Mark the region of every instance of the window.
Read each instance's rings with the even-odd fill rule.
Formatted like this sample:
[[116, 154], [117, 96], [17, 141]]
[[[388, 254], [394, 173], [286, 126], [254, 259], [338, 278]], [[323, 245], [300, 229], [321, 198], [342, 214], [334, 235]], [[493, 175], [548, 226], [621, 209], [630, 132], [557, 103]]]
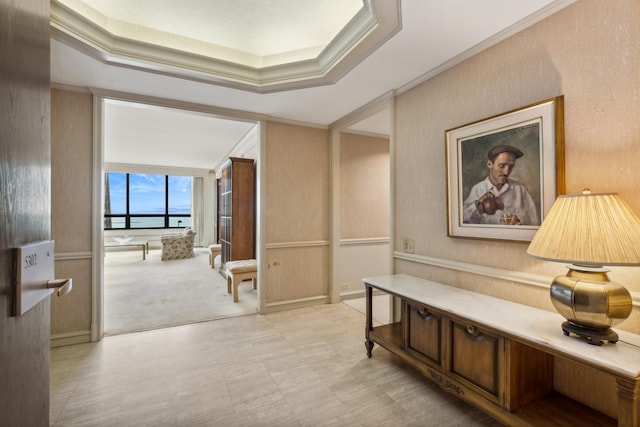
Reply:
[[107, 172], [105, 176], [105, 196], [104, 229], [147, 229], [185, 227], [191, 225], [191, 194], [192, 178], [184, 176]]

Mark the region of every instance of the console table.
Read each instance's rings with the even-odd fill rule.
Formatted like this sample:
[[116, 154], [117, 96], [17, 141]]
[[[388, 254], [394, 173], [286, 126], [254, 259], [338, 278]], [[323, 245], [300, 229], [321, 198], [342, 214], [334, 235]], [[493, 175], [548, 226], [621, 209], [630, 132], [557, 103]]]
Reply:
[[[560, 324], [565, 320], [558, 314], [403, 274], [363, 279], [366, 292], [366, 312], [365, 347], [370, 358], [375, 343], [398, 356], [447, 391], [476, 406], [506, 425], [523, 426], [553, 425], [558, 426], [612, 426], [637, 427], [639, 422], [640, 368], [640, 336], [619, 330], [620, 339], [617, 343], [594, 346], [576, 337], [563, 335]], [[554, 380], [555, 357], [583, 369], [591, 369], [606, 383], [611, 384], [611, 393], [596, 386], [588, 394], [599, 396], [608, 393], [608, 398], [616, 403], [608, 415], [557, 392]], [[401, 310], [399, 320], [386, 325], [373, 325], [372, 300], [374, 289], [399, 298]], [[573, 379], [578, 388], [590, 387], [588, 377]]]

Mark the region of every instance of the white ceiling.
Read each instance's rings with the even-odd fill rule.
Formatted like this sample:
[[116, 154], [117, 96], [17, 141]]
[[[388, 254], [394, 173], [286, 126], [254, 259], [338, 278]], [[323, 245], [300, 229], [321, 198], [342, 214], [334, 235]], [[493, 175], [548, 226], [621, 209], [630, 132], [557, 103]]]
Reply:
[[[51, 45], [51, 78], [53, 83], [109, 90], [200, 104], [260, 114], [284, 120], [328, 126], [391, 91], [401, 92], [429, 78], [570, 4], [575, 0], [401, 0], [402, 29], [367, 57], [356, 64], [334, 84], [268, 93], [255, 93], [196, 79], [174, 77], [129, 67], [107, 64], [69, 46], [68, 42], [53, 39]], [[222, 122], [222, 127], [204, 122], [220, 120], [211, 116], [204, 121], [202, 113], [194, 119], [180, 111], [169, 117], [168, 109], [142, 108], [143, 112], [132, 110], [124, 104], [113, 103], [114, 126], [107, 131], [125, 146], [112, 149], [107, 146], [108, 161], [153, 164], [169, 161], [176, 166], [177, 154], [171, 153], [168, 160], [159, 155], [173, 147], [182, 147], [181, 166], [190, 167], [188, 152], [197, 160], [211, 159], [204, 168], [212, 168], [220, 159], [215, 157], [224, 154], [246, 133], [246, 123], [238, 124]], [[368, 132], [389, 134], [388, 116], [381, 111], [380, 115], [359, 123], [352, 128]], [[134, 157], [136, 150], [148, 157], [143, 161]], [[308, 4], [308, 0], [290, 0], [291, 4]], [[174, 13], [172, 23], [184, 19]], [[194, 123], [203, 124], [200, 133], [194, 131], [200, 126]], [[163, 12], [154, 6], [153, 14]], [[124, 158], [118, 156], [123, 152], [129, 152]], [[216, 144], [226, 144], [222, 150]], [[254, 0], [256, 4], [267, 0]], [[208, 154], [207, 147], [214, 151]]]
[[104, 160], [108, 163], [172, 166], [185, 168], [212, 169], [229, 155], [234, 146], [246, 136], [255, 125], [254, 122], [226, 119], [207, 114], [159, 106], [115, 100], [106, 100], [104, 108], [105, 121], [104, 150]]

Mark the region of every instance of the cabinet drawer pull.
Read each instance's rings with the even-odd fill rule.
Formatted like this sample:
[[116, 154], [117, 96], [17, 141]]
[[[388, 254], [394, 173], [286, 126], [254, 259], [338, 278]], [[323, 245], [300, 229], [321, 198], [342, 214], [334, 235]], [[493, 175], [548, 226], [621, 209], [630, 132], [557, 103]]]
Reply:
[[421, 307], [419, 308], [418, 309], [418, 314], [422, 316], [424, 320], [428, 320], [432, 317], [431, 313], [429, 313], [425, 307]]
[[479, 331], [472, 325], [467, 325], [465, 328], [465, 333], [467, 336], [469, 338], [476, 341], [479, 341], [483, 339], [484, 335]]

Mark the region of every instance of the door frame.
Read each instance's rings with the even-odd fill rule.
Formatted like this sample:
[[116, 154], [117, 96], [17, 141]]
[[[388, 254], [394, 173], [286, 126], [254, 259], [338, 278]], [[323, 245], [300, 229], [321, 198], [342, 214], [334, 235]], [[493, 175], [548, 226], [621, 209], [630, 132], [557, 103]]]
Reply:
[[[334, 123], [330, 126], [331, 154], [331, 218], [330, 283], [330, 298], [332, 303], [337, 303], [341, 301], [340, 265], [341, 247], [341, 208], [340, 199], [341, 195], [340, 174], [341, 133], [357, 123], [377, 113], [387, 110], [390, 130], [389, 135], [389, 141], [390, 181], [394, 174], [395, 95], [395, 91], [390, 91]], [[394, 218], [393, 214], [394, 199], [393, 184], [390, 188], [389, 219], [389, 264], [391, 272], [393, 267]]]
[[258, 268], [257, 311], [263, 314], [265, 305], [265, 293], [261, 286], [264, 272], [261, 261], [265, 248], [263, 228], [265, 223], [262, 208], [265, 191], [264, 180], [259, 178], [265, 169], [263, 164], [266, 159], [264, 155], [265, 127], [267, 116], [259, 114], [221, 108], [207, 105], [184, 102], [174, 100], [92, 88], [90, 90], [93, 96], [93, 153], [92, 204], [93, 213], [92, 224], [92, 277], [91, 318], [90, 338], [92, 342], [100, 341], [104, 335], [104, 231], [103, 227], [104, 175], [104, 102], [108, 99], [112, 99], [129, 102], [142, 103], [197, 112], [210, 114], [234, 120], [251, 121], [256, 123], [258, 135], [257, 150], [257, 171], [258, 177], [256, 198], [257, 203], [256, 214], [256, 240]]

